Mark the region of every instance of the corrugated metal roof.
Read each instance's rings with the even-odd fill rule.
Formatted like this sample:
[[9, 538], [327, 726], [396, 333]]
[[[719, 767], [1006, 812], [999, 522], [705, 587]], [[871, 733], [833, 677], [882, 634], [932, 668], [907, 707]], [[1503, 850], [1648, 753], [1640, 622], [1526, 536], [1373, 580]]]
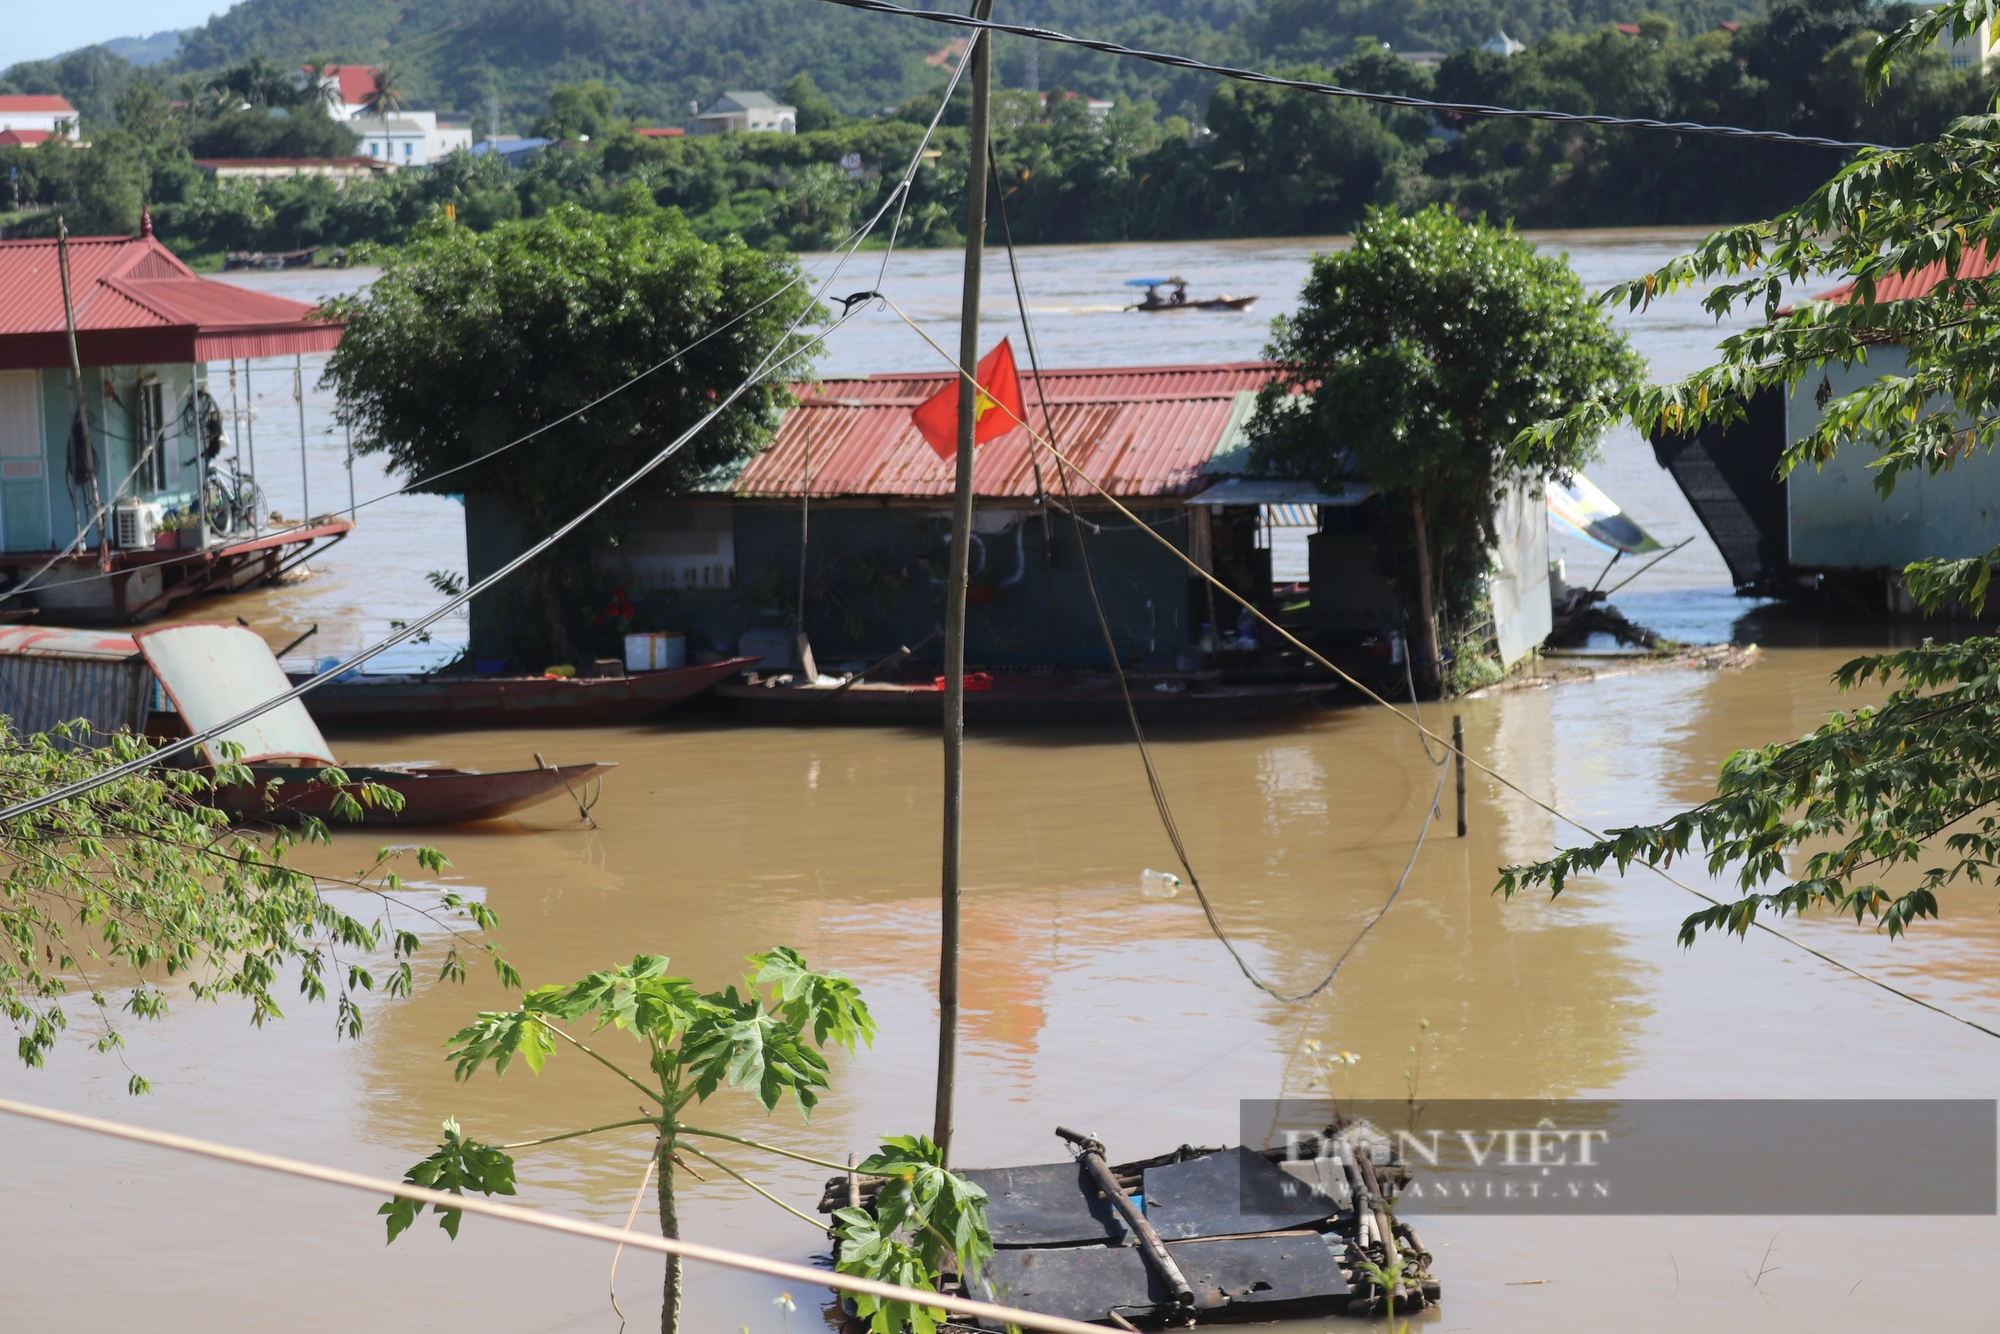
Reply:
[[130, 635], [102, 631], [34, 626], [0, 627], [0, 656], [19, 656], [103, 660], [131, 660], [138, 652], [137, 644]]
[[87, 655], [19, 654], [0, 656], [0, 710], [18, 735], [44, 734], [63, 724], [81, 720], [88, 724], [88, 735], [53, 741], [59, 749], [104, 745], [115, 732], [143, 733], [153, 694], [151, 672], [135, 653], [127, 653], [119, 660]]
[[[85, 365], [101, 366], [161, 362], [190, 362], [228, 357], [328, 350], [337, 343], [342, 327], [314, 319], [313, 306], [197, 276], [151, 235], [135, 237], [73, 238], [68, 243], [71, 286], [80, 356]], [[0, 369], [58, 367], [68, 364], [64, 310], [56, 241], [40, 239], [0, 242]]]
[[[189, 622], [142, 630], [133, 637], [191, 732], [200, 734], [292, 688], [266, 641], [241, 625], [217, 622]], [[331, 765], [335, 759], [301, 700], [293, 699], [226, 733], [203, 747], [211, 763], [222, 763], [221, 742], [240, 744], [244, 763], [273, 759], [310, 759]]]
[[[1910, 299], [1926, 295], [1943, 280], [1946, 272], [1944, 261], [1939, 260], [1905, 275], [1890, 274], [1879, 278], [1874, 286], [1876, 303]], [[2000, 255], [1990, 256], [1979, 246], [1962, 253], [1957, 276], [1961, 278], [1984, 278], [2000, 270]], [[1851, 298], [1856, 284], [1851, 281], [1818, 295], [1814, 300], [1844, 303]]]
[[[1086, 475], [1120, 498], [1185, 496], [1208, 484], [1203, 471], [1229, 428], [1241, 394], [1259, 389], [1276, 371], [1268, 362], [1218, 365], [1056, 370], [1043, 373], [1055, 443]], [[954, 468], [930, 449], [910, 419], [911, 410], [952, 381], [949, 371], [923, 375], [895, 374], [793, 387], [800, 404], [789, 412], [768, 446], [742, 470], [731, 489], [739, 496], [797, 497], [808, 488], [812, 497], [947, 497], [953, 490]], [[1032, 498], [1036, 493], [1029, 434], [1019, 428], [979, 447], [974, 472], [974, 493], [987, 498]], [[1041, 396], [1032, 373], [1021, 376], [1031, 424], [1043, 428]], [[1047, 487], [1061, 490], [1048, 455], [1036, 446]]]

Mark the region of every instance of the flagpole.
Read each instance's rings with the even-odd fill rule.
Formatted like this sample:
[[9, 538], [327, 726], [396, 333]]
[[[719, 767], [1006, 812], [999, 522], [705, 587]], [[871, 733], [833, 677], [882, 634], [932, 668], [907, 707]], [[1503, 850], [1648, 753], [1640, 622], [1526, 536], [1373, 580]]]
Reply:
[[[985, 231], [990, 79], [990, 35], [981, 30], [970, 46], [971, 117], [967, 183], [967, 222], [961, 314], [960, 362], [964, 375], [959, 384], [956, 466], [946, 607], [943, 742], [944, 778], [937, 1084], [933, 1138], [947, 1164], [952, 1144], [959, 995], [960, 877], [966, 604], [973, 497], [974, 440], [979, 394], [968, 391], [966, 380], [978, 384], [978, 333], [983, 237]], [[974, 0], [973, 17], [982, 21], [991, 17], [992, 0]]]

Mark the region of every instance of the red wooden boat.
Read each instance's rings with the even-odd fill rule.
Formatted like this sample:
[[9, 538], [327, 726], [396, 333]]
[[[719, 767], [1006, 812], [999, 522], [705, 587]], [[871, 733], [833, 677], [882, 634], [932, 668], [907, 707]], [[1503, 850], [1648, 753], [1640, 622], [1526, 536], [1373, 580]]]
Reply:
[[[361, 824], [409, 826], [460, 823], [495, 819], [550, 800], [573, 800], [583, 809], [595, 800], [588, 787], [615, 763], [593, 763], [488, 773], [430, 765], [351, 767], [342, 769], [355, 786], [366, 781], [394, 790], [404, 798], [400, 813], [364, 806]], [[339, 788], [318, 782], [315, 768], [249, 765], [257, 785], [219, 788], [213, 801], [236, 820], [291, 822], [309, 814], [338, 827], [349, 823], [332, 813]]]
[[[539, 675], [374, 675], [359, 673], [318, 685], [301, 698], [313, 719], [324, 727], [403, 726], [424, 730], [471, 727], [604, 725], [632, 722], [684, 700], [762, 661], [750, 657], [674, 669], [634, 673], [618, 677], [568, 678]], [[290, 673], [293, 685], [310, 679], [309, 674]]]
[[[728, 682], [717, 687], [718, 696], [735, 701], [745, 721], [773, 723], [848, 724], [936, 727], [943, 717], [943, 691], [934, 683], [859, 681], [843, 687], [839, 682], [812, 685], [778, 684], [782, 677], [758, 684]], [[1127, 720], [1123, 693], [1110, 674], [997, 674], [969, 689], [964, 697], [967, 726], [1124, 724]], [[1180, 675], [1134, 674], [1130, 679], [1133, 705], [1143, 723], [1243, 722], [1300, 708], [1338, 688], [1335, 683], [1226, 684]]]

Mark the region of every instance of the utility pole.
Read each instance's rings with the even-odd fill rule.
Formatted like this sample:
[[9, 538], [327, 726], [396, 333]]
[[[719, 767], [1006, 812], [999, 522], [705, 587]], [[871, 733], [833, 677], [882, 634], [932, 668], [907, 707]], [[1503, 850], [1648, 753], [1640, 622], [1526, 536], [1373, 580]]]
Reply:
[[[940, 1024], [933, 1140], [948, 1164], [952, 1140], [959, 999], [960, 864], [962, 837], [962, 790], [966, 598], [973, 499], [974, 436], [977, 419], [978, 330], [989, 145], [991, 34], [982, 30], [976, 34], [968, 53], [972, 100], [967, 182], [967, 221], [962, 303], [956, 469], [947, 591], [943, 739], [944, 783], [941, 893]], [[992, 0], [975, 0], [972, 17], [983, 20], [991, 17]]]

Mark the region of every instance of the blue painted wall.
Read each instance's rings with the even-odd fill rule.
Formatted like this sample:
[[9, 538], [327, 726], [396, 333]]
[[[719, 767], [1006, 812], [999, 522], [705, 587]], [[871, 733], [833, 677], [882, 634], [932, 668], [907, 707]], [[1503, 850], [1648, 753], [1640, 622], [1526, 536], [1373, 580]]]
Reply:
[[[1898, 569], [1921, 559], [1971, 557], [2000, 544], [2000, 457], [1981, 451], [1938, 477], [1904, 474], [1886, 499], [1875, 489], [1874, 450], [1851, 444], [1822, 467], [1802, 466], [1790, 473], [1788, 489], [1790, 558], [1792, 565], [1809, 569]], [[1865, 366], [1827, 372], [1833, 396], [1843, 395], [1883, 376], [1902, 374], [1906, 366], [1901, 348], [1879, 349]], [[1812, 433], [1823, 415], [1815, 403], [1820, 381], [1808, 377], [1793, 394], [1787, 408], [1787, 439], [1793, 443]]]

